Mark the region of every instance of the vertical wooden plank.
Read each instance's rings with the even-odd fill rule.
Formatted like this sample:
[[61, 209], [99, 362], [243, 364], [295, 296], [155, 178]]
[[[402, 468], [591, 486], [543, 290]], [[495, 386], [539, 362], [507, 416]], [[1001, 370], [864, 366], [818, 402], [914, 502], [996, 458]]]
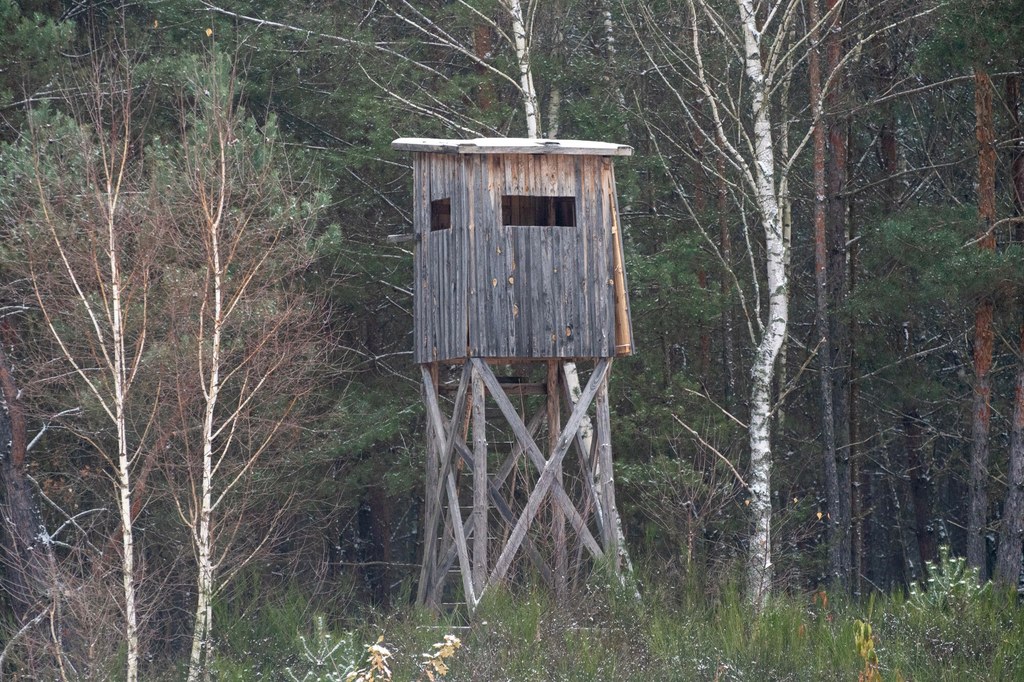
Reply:
[[612, 255], [615, 302], [615, 356], [624, 356], [631, 355], [633, 351], [632, 332], [627, 291], [623, 247], [623, 237], [619, 221], [617, 199], [615, 187], [612, 161], [608, 158], [602, 158], [602, 173], [603, 187], [609, 206], [611, 225]]
[[595, 326], [598, 336], [598, 346], [601, 357], [611, 357], [614, 353], [614, 281], [612, 275], [612, 257], [610, 245], [611, 223], [609, 206], [604, 193], [601, 191], [599, 161], [598, 157], [588, 157], [588, 192], [593, 201], [591, 217], [594, 227], [593, 235], [594, 239], [595, 286], [599, 294]]
[[578, 246], [578, 269], [577, 278], [582, 306], [577, 351], [578, 356], [597, 356], [594, 347], [594, 326], [595, 322], [593, 309], [594, 295], [591, 272], [591, 229], [586, 220], [582, 179], [584, 170], [582, 157], [566, 157], [566, 161], [571, 165], [571, 178], [566, 179], [566, 190], [575, 197], [576, 226], [575, 230]]
[[499, 225], [497, 228], [500, 232], [502, 240], [502, 256], [504, 260], [505, 268], [509, 275], [506, 286], [502, 310], [503, 318], [503, 327], [505, 331], [505, 340], [504, 357], [511, 357], [518, 354], [519, 339], [516, 327], [517, 317], [514, 306], [516, 302], [516, 294], [521, 274], [517, 260], [514, 240], [508, 228]]
[[474, 245], [472, 250], [471, 279], [472, 299], [470, 305], [472, 312], [469, 332], [470, 344], [476, 357], [492, 357], [495, 351], [492, 332], [494, 308], [493, 303], [498, 282], [492, 271], [497, 227], [493, 220], [493, 173], [500, 157], [483, 155], [466, 159], [467, 167], [471, 169], [473, 181], [467, 189], [471, 194], [474, 237]]
[[487, 340], [488, 355], [493, 356], [498, 354], [502, 348], [498, 324], [498, 316], [495, 301], [498, 295], [497, 287], [502, 285], [501, 273], [497, 271], [495, 253], [498, 246], [502, 228], [499, 223], [494, 224], [488, 223], [484, 228], [488, 237], [486, 254], [482, 254], [484, 258], [487, 296], [485, 300], [486, 306], [484, 313], [485, 333]]
[[468, 357], [468, 325], [469, 315], [468, 308], [471, 284], [469, 277], [470, 254], [473, 237], [470, 232], [470, 210], [468, 193], [466, 189], [467, 171], [464, 158], [457, 155], [453, 158], [452, 178], [452, 207], [453, 223], [457, 220], [454, 231], [455, 245], [458, 256], [458, 276], [459, 284], [458, 299], [453, 314], [459, 319], [453, 330], [454, 342], [459, 349], [460, 357]]
[[[439, 334], [439, 350], [441, 359], [449, 359], [451, 355], [450, 340], [452, 295], [452, 276], [453, 264], [451, 258], [451, 230], [437, 231], [442, 250], [442, 258], [438, 272], [437, 288], [440, 292], [437, 319]], [[450, 156], [438, 154], [435, 158], [433, 183], [431, 192], [432, 198], [436, 200], [450, 196], [446, 182], [447, 170]]]
[[414, 226], [418, 239], [415, 249], [415, 271], [416, 276], [414, 294], [416, 308], [414, 313], [415, 355], [414, 359], [417, 363], [430, 362], [433, 358], [434, 335], [430, 317], [431, 301], [433, 294], [431, 275], [434, 265], [431, 252], [430, 225], [429, 174], [429, 154], [416, 153], [414, 157]]
[[470, 357], [482, 355], [478, 330], [480, 317], [480, 291], [478, 273], [482, 236], [479, 229], [478, 204], [481, 200], [482, 182], [479, 164], [487, 159], [465, 158], [462, 161], [464, 172], [464, 184], [462, 190], [464, 195], [465, 207], [463, 214], [467, 222], [468, 246], [468, 265], [467, 335]]
[[565, 288], [563, 280], [565, 273], [565, 265], [561, 260], [561, 240], [563, 228], [553, 227], [546, 227], [548, 238], [548, 247], [550, 251], [551, 288], [550, 295], [550, 308], [548, 314], [550, 322], [552, 344], [550, 357], [560, 357], [561, 353], [565, 331]]
[[578, 355], [579, 343], [580, 321], [583, 319], [579, 271], [581, 266], [580, 261], [579, 231], [573, 227], [557, 227], [560, 237], [560, 253], [558, 257], [563, 269], [563, 315], [562, 326], [559, 331], [562, 339], [560, 357], [571, 358]]
[[536, 236], [531, 241], [532, 245], [540, 249], [541, 272], [537, 273], [540, 277], [542, 284], [538, 305], [539, 313], [535, 321], [540, 330], [542, 352], [541, 357], [551, 357], [555, 355], [555, 344], [557, 337], [554, 326], [552, 313], [554, 309], [554, 279], [552, 249], [552, 234], [547, 229], [531, 228], [530, 234]]
[[545, 256], [548, 265], [546, 269], [550, 274], [550, 279], [547, 291], [548, 296], [546, 314], [546, 322], [548, 330], [548, 352], [546, 357], [559, 357], [564, 335], [564, 288], [562, 279], [565, 271], [564, 265], [560, 260], [561, 227], [543, 227]]
[[600, 310], [601, 298], [604, 293], [605, 283], [598, 281], [601, 275], [595, 255], [599, 247], [601, 225], [596, 218], [595, 201], [590, 182], [591, 168], [588, 157], [578, 157], [577, 162], [578, 209], [577, 222], [582, 232], [584, 241], [583, 248], [586, 260], [586, 282], [584, 286], [588, 293], [590, 305], [588, 312], [588, 332], [590, 339], [587, 355], [600, 357]]
[[425, 275], [426, 267], [423, 237], [422, 198], [422, 190], [420, 176], [422, 161], [422, 155], [414, 152], [412, 161], [413, 203], [413, 230], [415, 238], [413, 263], [414, 267], [413, 280], [413, 315], [414, 319], [413, 342], [413, 358], [415, 363], [425, 362], [424, 346], [423, 311], [424, 307], [423, 302], [425, 284], [422, 279]]
[[473, 507], [471, 523], [473, 530], [472, 574], [474, 589], [478, 595], [482, 592], [486, 581], [488, 569], [487, 553], [488, 535], [488, 482], [485, 397], [483, 379], [475, 369], [472, 378], [473, 480]]
[[536, 157], [538, 165], [540, 166], [543, 183], [540, 193], [547, 196], [557, 196], [561, 194], [559, 191], [560, 155], [544, 155]]
[[606, 556], [610, 557], [616, 575], [621, 571], [621, 565], [617, 534], [618, 520], [615, 498], [611, 442], [610, 409], [608, 395], [608, 374], [606, 374], [598, 389], [596, 399], [598, 474], [601, 479], [600, 491], [602, 509], [605, 521], [603, 529], [604, 550]]
[[[553, 462], [561, 433], [559, 378], [559, 361], [551, 359], [547, 363], [547, 375], [546, 379], [547, 397], [548, 446], [549, 461]], [[568, 569], [567, 543], [564, 514], [558, 505], [551, 505], [552, 519], [551, 532], [554, 549], [554, 561], [556, 594], [560, 597], [564, 596], [567, 587]], [[560, 487], [563, 483], [563, 474], [561, 462], [553, 464], [555, 481]]]

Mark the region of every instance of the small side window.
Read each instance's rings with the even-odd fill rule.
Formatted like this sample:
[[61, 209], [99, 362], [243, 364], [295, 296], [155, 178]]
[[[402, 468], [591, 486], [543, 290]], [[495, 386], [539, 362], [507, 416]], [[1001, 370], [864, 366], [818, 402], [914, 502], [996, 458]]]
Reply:
[[535, 196], [507, 195], [502, 197], [502, 226], [557, 226], [572, 227], [576, 226], [575, 205], [575, 198], [571, 196]]
[[431, 231], [445, 230], [451, 228], [451, 202], [450, 197], [431, 201], [431, 223], [430, 227]]

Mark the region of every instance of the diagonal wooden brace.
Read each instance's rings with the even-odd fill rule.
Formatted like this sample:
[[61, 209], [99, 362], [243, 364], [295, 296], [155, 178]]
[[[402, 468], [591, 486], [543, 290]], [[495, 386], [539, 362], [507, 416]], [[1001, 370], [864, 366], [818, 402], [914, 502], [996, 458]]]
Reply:
[[[514, 526], [517, 520], [512, 510], [493, 481], [488, 480], [488, 493], [495, 509], [498, 513], [510, 526]], [[545, 563], [531, 538], [527, 536], [524, 540], [525, 551], [540, 574], [546, 585], [553, 588], [554, 584], [551, 571]], [[457, 554], [455, 543], [448, 544], [441, 553], [443, 557], [440, 563], [440, 574], [444, 574], [451, 566]], [[475, 475], [472, 465], [464, 452], [462, 455], [468, 470]], [[467, 521], [464, 526], [467, 537], [468, 537], [471, 523]], [[481, 598], [483, 590], [476, 597]]]
[[[607, 380], [610, 363], [606, 357], [598, 361], [588, 383], [558, 439], [550, 458], [546, 460], [529, 434], [525, 424], [508, 399], [490, 368], [478, 358], [473, 358], [472, 363], [480, 374], [516, 436], [523, 444], [529, 457], [542, 472], [487, 582], [488, 587], [502, 580], [522, 542], [544, 498], [556, 482], [556, 471], [573, 441], [581, 423], [599, 389]], [[554, 486], [553, 499], [569, 515], [582, 519], [561, 486]], [[581, 527], [581, 539], [591, 552], [599, 558], [604, 555], [584, 523]]]
[[[464, 367], [463, 375], [451, 419], [451, 428], [445, 429], [436, 392], [429, 370], [424, 365], [422, 372], [426, 396], [427, 412], [436, 446], [442, 445], [439, 482], [443, 479], [448, 498], [449, 511], [454, 517], [452, 523], [467, 603], [472, 612], [478, 601], [472, 585], [469, 558], [454, 477], [450, 464], [457, 441], [459, 431], [455, 426], [464, 409], [467, 389], [471, 372], [468, 362]], [[428, 521], [425, 551], [428, 547], [433, 553], [433, 537], [436, 533], [436, 525], [440, 510], [440, 500], [437, 499], [431, 509], [434, 519]], [[436, 581], [439, 576], [430, 576], [431, 581]], [[432, 561], [433, 555], [424, 554]]]

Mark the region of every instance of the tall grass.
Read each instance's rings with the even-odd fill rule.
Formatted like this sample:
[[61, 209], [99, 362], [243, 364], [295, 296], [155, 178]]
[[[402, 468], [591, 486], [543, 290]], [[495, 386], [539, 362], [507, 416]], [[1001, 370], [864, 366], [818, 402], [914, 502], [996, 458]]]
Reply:
[[[450, 632], [463, 640], [444, 679], [454, 682], [656, 680], [660, 682], [747, 680], [758, 682], [817, 680], [857, 680], [866, 668], [857, 645], [858, 621], [868, 623], [882, 681], [1024, 680], [1024, 613], [1015, 594], [988, 589], [958, 596], [950, 586], [932, 585], [930, 590], [952, 589], [948, 599], [877, 595], [860, 602], [822, 591], [779, 595], [759, 618], [752, 615], [734, 581], [714, 582], [693, 574], [671, 585], [645, 574], [639, 602], [630, 589], [614, 589], [598, 575], [590, 588], [561, 602], [542, 589], [496, 590], [489, 592], [470, 622], [462, 615], [440, 616], [410, 607], [386, 614], [365, 612], [335, 623], [334, 640], [368, 645], [380, 635], [391, 652], [395, 681], [425, 679], [419, 668], [423, 654]], [[252, 651], [241, 630], [231, 630], [222, 643], [220, 679], [277, 679], [267, 664], [272, 659], [301, 673], [304, 660], [296, 634], [310, 632], [312, 611], [297, 612], [295, 594], [275, 611], [260, 610], [262, 622], [254, 622], [252, 613], [245, 615], [249, 636], [280, 638], [276, 646], [267, 646], [257, 669], [237, 670], [247, 659], [234, 651]]]

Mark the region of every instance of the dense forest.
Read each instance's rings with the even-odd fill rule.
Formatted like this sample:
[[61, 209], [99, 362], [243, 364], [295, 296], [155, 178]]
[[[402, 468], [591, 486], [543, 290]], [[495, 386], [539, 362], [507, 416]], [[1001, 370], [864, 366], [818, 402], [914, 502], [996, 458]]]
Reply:
[[[0, 0], [0, 679], [386, 679], [454, 679], [1024, 679], [1024, 614], [1017, 602], [1024, 538], [1024, 5], [1016, 0], [386, 0], [281, 3], [265, 0]], [[526, 137], [608, 141], [634, 148], [615, 163], [636, 353], [615, 361], [609, 394], [615, 489], [630, 564], [619, 581], [607, 567], [589, 564], [566, 595], [549, 595], [530, 571], [517, 571], [478, 608], [418, 609], [428, 422], [413, 354], [412, 244], [388, 236], [410, 232], [413, 183], [409, 155], [391, 148], [392, 139]]]

